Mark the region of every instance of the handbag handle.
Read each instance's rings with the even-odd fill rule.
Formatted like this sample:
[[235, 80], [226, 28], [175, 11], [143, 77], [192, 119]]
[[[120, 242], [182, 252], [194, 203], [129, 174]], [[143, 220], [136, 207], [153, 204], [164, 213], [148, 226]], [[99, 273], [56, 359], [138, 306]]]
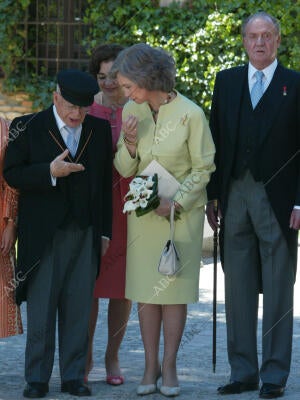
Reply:
[[173, 201], [172, 201], [170, 213], [170, 238], [168, 238], [172, 241], [173, 241], [174, 235], [175, 225], [174, 221], [175, 205]]

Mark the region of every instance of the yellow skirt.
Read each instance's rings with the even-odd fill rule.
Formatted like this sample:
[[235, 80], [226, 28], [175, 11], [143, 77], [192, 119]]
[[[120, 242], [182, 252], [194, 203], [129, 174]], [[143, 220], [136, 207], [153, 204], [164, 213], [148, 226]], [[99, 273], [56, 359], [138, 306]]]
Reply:
[[199, 295], [199, 276], [203, 235], [204, 213], [204, 207], [200, 207], [181, 213], [181, 219], [175, 222], [175, 235], [174, 239], [180, 258], [182, 267], [179, 273], [172, 277], [164, 276], [158, 272], [158, 264], [161, 253], [164, 246], [169, 237], [170, 229], [169, 221], [165, 217], [160, 217], [153, 212], [137, 218], [134, 212], [129, 215], [128, 222], [127, 255], [126, 280], [126, 298], [138, 302], [152, 304], [185, 304], [197, 302]]

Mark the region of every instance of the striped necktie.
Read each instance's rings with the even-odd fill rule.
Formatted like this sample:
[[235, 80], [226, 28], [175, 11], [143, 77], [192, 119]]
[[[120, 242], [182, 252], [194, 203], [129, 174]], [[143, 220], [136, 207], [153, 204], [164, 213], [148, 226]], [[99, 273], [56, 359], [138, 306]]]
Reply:
[[254, 109], [262, 96], [264, 91], [262, 90], [264, 89], [263, 85], [263, 81], [264, 73], [261, 71], [255, 71], [256, 81], [252, 88], [251, 93], [251, 100], [253, 108]]
[[73, 158], [75, 156], [77, 149], [78, 144], [76, 138], [75, 134], [77, 128], [74, 128], [66, 126], [64, 127], [67, 133], [68, 133], [67, 140], [66, 144]]

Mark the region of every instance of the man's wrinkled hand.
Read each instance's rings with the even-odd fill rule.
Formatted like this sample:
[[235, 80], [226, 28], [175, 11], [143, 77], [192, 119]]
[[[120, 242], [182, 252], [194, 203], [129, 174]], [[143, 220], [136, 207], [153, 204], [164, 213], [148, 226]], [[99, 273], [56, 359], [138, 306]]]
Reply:
[[215, 202], [214, 201], [210, 201], [206, 206], [206, 214], [208, 222], [210, 226], [215, 233], [219, 227], [219, 221], [222, 217], [220, 209], [216, 212]]
[[110, 244], [110, 240], [108, 238], [104, 237], [102, 237], [101, 240], [101, 256], [103, 257], [106, 253], [108, 249]]
[[81, 164], [65, 161], [65, 159], [69, 153], [68, 149], [65, 150], [65, 151], [58, 156], [51, 162], [50, 167], [50, 171], [52, 176], [57, 178], [58, 177], [65, 177], [71, 174], [71, 173], [83, 171], [85, 169], [83, 165]]

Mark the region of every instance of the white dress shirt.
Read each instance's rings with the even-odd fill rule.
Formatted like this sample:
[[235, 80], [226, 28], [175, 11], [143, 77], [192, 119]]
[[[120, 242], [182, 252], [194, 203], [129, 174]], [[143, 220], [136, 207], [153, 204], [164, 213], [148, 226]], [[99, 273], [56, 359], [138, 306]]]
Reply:
[[[60, 117], [58, 113], [55, 105], [53, 105], [53, 111], [57, 126], [64, 141], [67, 146], [67, 140], [68, 134], [69, 134], [65, 128], [65, 126], [67, 126], [63, 120]], [[79, 125], [79, 126], [75, 128], [75, 134], [74, 132], [75, 138], [77, 143], [79, 143], [80, 138], [82, 129], [82, 124]], [[52, 176], [50, 171], [52, 186], [56, 186], [56, 177]]]
[[[262, 70], [260, 70], [264, 73], [263, 82], [263, 93], [267, 89], [272, 79], [278, 63], [277, 59], [275, 59], [269, 66]], [[252, 88], [256, 81], [256, 77], [255, 74], [257, 70], [249, 61], [248, 74], [248, 78], [249, 92], [251, 93]]]

